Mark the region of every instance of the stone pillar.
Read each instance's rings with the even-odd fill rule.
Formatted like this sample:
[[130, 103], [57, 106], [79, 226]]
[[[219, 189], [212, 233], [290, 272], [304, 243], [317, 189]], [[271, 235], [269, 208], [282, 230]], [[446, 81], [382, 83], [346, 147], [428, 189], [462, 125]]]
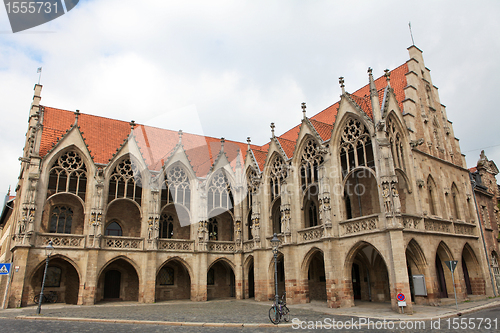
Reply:
[[235, 298], [238, 299], [243, 299], [244, 297], [244, 277], [242, 264], [242, 254], [235, 254], [234, 258], [235, 268], [234, 272], [235, 278]]
[[[254, 250], [254, 274], [255, 296], [255, 301], [267, 301], [269, 297], [269, 278], [268, 273], [270, 264], [269, 259], [268, 252], [263, 250]], [[271, 278], [274, 279], [274, 274]]]
[[91, 305], [95, 304], [98, 281], [99, 278], [97, 270], [98, 254], [98, 249], [89, 249], [87, 253], [86, 267], [84, 274], [84, 287], [83, 294], [79, 294], [79, 302], [82, 297], [81, 304], [86, 305]]
[[147, 257], [146, 261], [146, 265], [145, 271], [143, 268], [143, 277], [144, 275], [142, 290], [143, 288], [143, 293], [142, 302], [147, 303], [154, 303], [156, 299], [156, 275], [157, 269], [156, 271], [157, 251], [149, 251], [146, 253]]
[[207, 266], [208, 257], [207, 252], [199, 252], [196, 257], [195, 260], [196, 265], [193, 265], [193, 275], [191, 278], [191, 301], [207, 301], [207, 280], [208, 264]]
[[[13, 274], [9, 292], [8, 307], [12, 308], [16, 308], [27, 304], [23, 304], [23, 293], [26, 276], [26, 269], [28, 261], [29, 247], [16, 247], [13, 254], [14, 260], [11, 266], [13, 270], [12, 274]], [[19, 271], [16, 272], [14, 268], [19, 266]]]
[[398, 306], [398, 302], [397, 297], [398, 293], [403, 293], [406, 297], [406, 301], [407, 305], [404, 311], [408, 314], [413, 314], [413, 309], [411, 301], [411, 296], [405, 251], [400, 250], [405, 248], [403, 233], [401, 230], [390, 230], [387, 234], [389, 238], [389, 256], [387, 259], [390, 287], [391, 305], [392, 309], [397, 312], [401, 312], [401, 310]]

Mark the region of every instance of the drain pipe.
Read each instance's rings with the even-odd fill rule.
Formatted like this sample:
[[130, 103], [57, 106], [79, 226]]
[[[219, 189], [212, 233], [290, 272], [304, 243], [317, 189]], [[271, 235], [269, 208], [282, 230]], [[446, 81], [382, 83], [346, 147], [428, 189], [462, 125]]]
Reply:
[[484, 249], [490, 275], [490, 278], [494, 295], [496, 297], [497, 295], [492, 272], [489, 257], [489, 255], [486, 244], [480, 216], [476, 197], [475, 192], [476, 183], [474, 179], [471, 180], [472, 191], [475, 203], [476, 210], [480, 228], [482, 241], [483, 243]]

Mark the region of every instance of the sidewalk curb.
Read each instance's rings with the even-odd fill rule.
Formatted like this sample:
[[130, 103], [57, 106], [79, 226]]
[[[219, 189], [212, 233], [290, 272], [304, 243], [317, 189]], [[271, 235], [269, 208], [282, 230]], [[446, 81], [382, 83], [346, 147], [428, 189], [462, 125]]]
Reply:
[[110, 319], [88, 318], [66, 317], [54, 317], [32, 316], [16, 316], [15, 320], [36, 320], [59, 321], [66, 321], [89, 322], [112, 323], [137, 324], [157, 325], [166, 326], [179, 326], [202, 327], [241, 327], [257, 327], [261, 328], [270, 327], [291, 327], [292, 323], [286, 324], [280, 324], [278, 325], [262, 323], [216, 323], [194, 322], [182, 322], [160, 321], [135, 320], [119, 319]]

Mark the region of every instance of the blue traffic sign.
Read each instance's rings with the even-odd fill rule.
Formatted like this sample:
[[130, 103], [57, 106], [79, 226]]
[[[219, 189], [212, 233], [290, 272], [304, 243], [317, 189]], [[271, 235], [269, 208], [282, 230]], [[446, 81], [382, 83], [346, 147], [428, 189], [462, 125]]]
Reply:
[[11, 263], [0, 263], [0, 275], [8, 275], [10, 271], [11, 267]]

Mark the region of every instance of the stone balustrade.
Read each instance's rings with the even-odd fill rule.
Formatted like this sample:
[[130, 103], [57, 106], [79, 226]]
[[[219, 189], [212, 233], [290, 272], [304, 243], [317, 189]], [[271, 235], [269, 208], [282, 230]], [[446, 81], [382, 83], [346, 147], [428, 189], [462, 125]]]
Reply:
[[36, 247], [45, 247], [51, 240], [54, 247], [80, 248], [85, 248], [85, 235], [69, 234], [42, 233], [38, 233], [36, 240]]
[[208, 242], [207, 243], [207, 247], [208, 251], [214, 252], [233, 253], [237, 250], [236, 245], [234, 241], [210, 241]]
[[248, 240], [243, 243], [243, 248], [244, 252], [249, 252], [253, 250], [255, 245], [254, 240]]
[[445, 233], [452, 233], [453, 231], [453, 223], [450, 221], [432, 217], [427, 217], [425, 218], [424, 219], [424, 227], [426, 231], [429, 231]]
[[340, 227], [339, 234], [341, 236], [345, 236], [349, 235], [362, 233], [369, 232], [379, 229], [379, 221], [378, 214], [373, 214], [371, 215], [365, 216], [348, 220], [347, 221], [343, 221], [339, 223], [339, 229]]
[[117, 249], [138, 250], [143, 250], [143, 238], [135, 237], [111, 236], [103, 236], [102, 239], [101, 248], [112, 249]]
[[158, 239], [158, 250], [174, 251], [191, 252], [194, 250], [194, 241], [192, 240], [169, 239]]
[[323, 225], [319, 225], [317, 226], [311, 227], [303, 229], [298, 231], [298, 242], [300, 243], [318, 240], [322, 238], [324, 234], [324, 227]]

